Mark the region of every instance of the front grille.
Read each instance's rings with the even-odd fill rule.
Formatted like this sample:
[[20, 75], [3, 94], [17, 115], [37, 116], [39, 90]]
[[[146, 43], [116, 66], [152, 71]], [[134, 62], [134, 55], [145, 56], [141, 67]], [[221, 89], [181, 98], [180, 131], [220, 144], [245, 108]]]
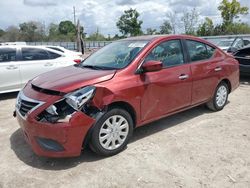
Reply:
[[44, 104], [44, 102], [32, 99], [28, 97], [26, 97], [22, 91], [20, 91], [17, 98], [16, 105], [16, 111], [24, 118], [26, 118], [27, 113], [32, 111], [33, 110], [34, 110], [43, 104]]
[[22, 116], [24, 116], [31, 110], [38, 105], [40, 104], [36, 102], [32, 102], [24, 100], [21, 99], [20, 102], [20, 106], [19, 111]]

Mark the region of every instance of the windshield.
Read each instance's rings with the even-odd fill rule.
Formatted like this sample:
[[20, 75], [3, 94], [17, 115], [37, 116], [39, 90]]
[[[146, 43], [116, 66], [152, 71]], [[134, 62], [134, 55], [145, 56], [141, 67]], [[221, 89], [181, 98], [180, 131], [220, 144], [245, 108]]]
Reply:
[[220, 41], [218, 44], [218, 46], [225, 47], [230, 47], [232, 45], [233, 41], [228, 40], [226, 41]]
[[82, 62], [81, 65], [83, 67], [95, 68], [100, 69], [121, 69], [125, 67], [131, 63], [132, 61], [146, 44], [149, 42], [147, 41], [138, 41], [135, 40], [131, 41], [120, 41], [114, 42], [104, 47], [93, 54]]

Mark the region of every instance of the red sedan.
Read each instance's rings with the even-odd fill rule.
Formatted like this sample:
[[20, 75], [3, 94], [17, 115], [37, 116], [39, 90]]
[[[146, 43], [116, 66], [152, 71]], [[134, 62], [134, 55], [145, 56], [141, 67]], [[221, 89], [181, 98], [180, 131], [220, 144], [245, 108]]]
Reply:
[[98, 51], [79, 64], [55, 70], [41, 75], [28, 82], [18, 95], [15, 114], [27, 141], [37, 155], [51, 157], [61, 157], [78, 156], [88, 143], [93, 151], [99, 154], [107, 156], [117, 154], [125, 148], [135, 128], [156, 120], [205, 103], [212, 111], [220, 111], [227, 104], [228, 94], [237, 88], [239, 84], [239, 64], [234, 58], [207, 41], [194, 37], [182, 35], [170, 35], [166, 36], [148, 36], [129, 38], [111, 43]]

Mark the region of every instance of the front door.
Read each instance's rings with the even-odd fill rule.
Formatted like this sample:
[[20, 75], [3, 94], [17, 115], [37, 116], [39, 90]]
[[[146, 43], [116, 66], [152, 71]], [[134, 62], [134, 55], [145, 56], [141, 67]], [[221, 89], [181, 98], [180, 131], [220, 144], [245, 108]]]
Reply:
[[143, 86], [143, 92], [144, 94], [141, 100], [141, 117], [142, 121], [147, 121], [159, 117], [188, 106], [191, 104], [191, 95], [192, 81], [190, 68], [190, 64], [186, 64], [184, 58], [181, 41], [179, 40], [169, 40], [161, 43], [157, 46], [149, 53], [145, 59], [144, 63], [150, 60], [162, 61], [163, 65], [163, 69], [157, 72], [150, 72], [144, 73], [140, 75], [140, 81]]

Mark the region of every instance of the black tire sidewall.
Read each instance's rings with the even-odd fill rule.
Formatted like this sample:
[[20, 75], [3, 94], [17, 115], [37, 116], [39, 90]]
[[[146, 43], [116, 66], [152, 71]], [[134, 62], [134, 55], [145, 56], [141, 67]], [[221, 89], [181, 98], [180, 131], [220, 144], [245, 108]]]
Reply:
[[[98, 154], [105, 156], [111, 156], [116, 154], [122, 151], [126, 146], [129, 140], [132, 135], [133, 131], [133, 121], [130, 114], [126, 111], [122, 109], [118, 108], [113, 108], [105, 113], [96, 123], [94, 126], [91, 138], [91, 142], [90, 142], [92, 150]], [[126, 139], [123, 144], [119, 147], [113, 150], [108, 150], [102, 147], [102, 146], [99, 141], [99, 133], [103, 123], [110, 117], [114, 115], [120, 115], [124, 117], [127, 121], [129, 125], [129, 131]]]
[[[214, 106], [217, 111], [222, 110], [227, 103], [228, 99], [229, 91], [228, 86], [225, 82], [221, 82], [217, 87], [215, 92], [213, 100], [213, 104]], [[218, 106], [216, 100], [216, 98], [218, 90], [221, 86], [224, 86], [225, 87], [227, 91], [227, 95], [226, 100], [223, 106]]]

